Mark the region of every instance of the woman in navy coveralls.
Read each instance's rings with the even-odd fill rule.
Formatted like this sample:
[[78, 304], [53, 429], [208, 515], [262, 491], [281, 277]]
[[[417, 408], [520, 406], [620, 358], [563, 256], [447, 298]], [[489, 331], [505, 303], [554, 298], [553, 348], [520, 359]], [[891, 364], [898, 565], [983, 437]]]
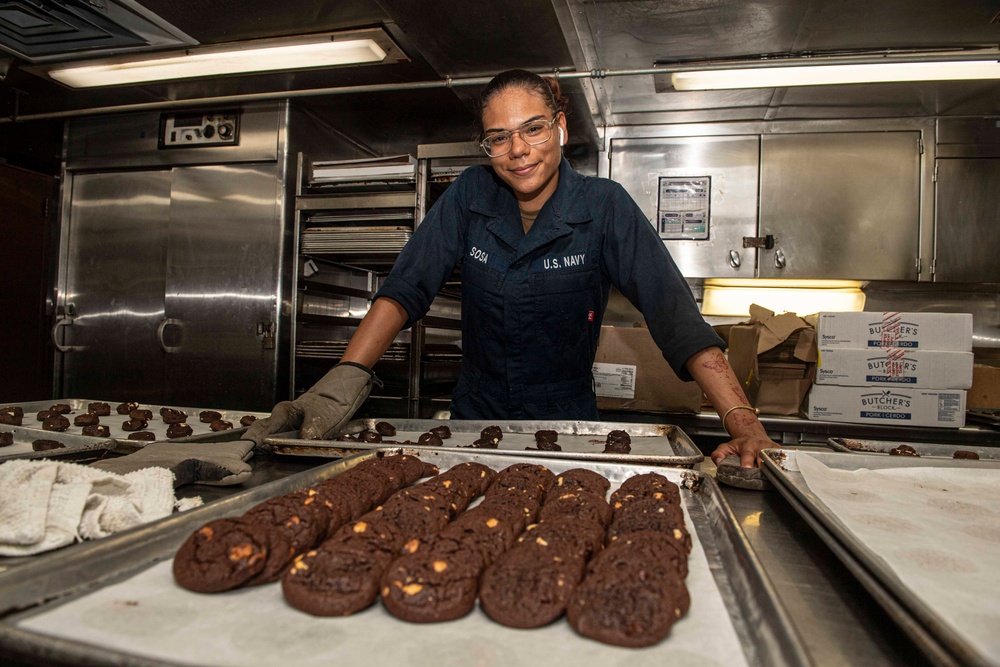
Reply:
[[703, 319], [687, 285], [655, 231], [632, 198], [615, 181], [578, 175], [561, 155], [566, 138], [565, 103], [556, 83], [520, 69], [497, 74], [481, 96], [482, 143], [492, 165], [467, 168], [432, 207], [398, 258], [337, 367], [298, 400], [277, 405], [271, 420], [252, 429], [255, 436], [301, 427], [302, 437], [324, 437], [343, 425], [368, 394], [373, 376], [370, 371], [401, 329], [422, 318], [456, 264], [462, 268], [462, 367], [450, 408], [454, 419], [494, 420], [509, 419], [599, 420], [591, 370], [611, 285], [619, 289], [643, 315], [652, 336], [679, 378], [696, 381], [714, 405], [732, 439], [711, 454], [716, 463], [728, 454], [740, 454], [743, 466], [752, 466], [760, 449], [776, 446], [766, 435], [722, 352], [724, 343]]

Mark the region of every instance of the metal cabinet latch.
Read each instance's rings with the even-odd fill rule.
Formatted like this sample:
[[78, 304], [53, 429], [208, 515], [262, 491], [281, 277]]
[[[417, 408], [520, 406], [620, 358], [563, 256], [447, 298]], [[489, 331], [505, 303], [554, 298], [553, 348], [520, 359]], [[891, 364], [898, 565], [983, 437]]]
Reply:
[[758, 248], [773, 249], [776, 242], [774, 235], [768, 235], [761, 237], [743, 237], [742, 243], [744, 248]]
[[731, 267], [735, 269], [739, 269], [742, 263], [741, 256], [737, 250], [731, 249], [729, 253], [729, 263]]
[[276, 323], [272, 321], [262, 321], [257, 323], [257, 335], [262, 336], [262, 349], [267, 350], [276, 348]]

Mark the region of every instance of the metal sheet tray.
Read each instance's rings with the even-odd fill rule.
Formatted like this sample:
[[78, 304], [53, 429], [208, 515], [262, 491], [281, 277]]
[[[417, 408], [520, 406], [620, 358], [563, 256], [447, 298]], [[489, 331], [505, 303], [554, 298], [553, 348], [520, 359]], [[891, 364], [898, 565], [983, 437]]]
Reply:
[[[478, 609], [459, 621], [437, 624], [407, 624], [391, 617], [378, 605], [348, 618], [315, 618], [296, 611], [281, 602], [279, 585], [264, 586], [213, 596], [200, 595], [174, 588], [166, 601], [145, 593], [148, 577], [170, 577], [166, 562], [191, 532], [213, 518], [236, 515], [267, 498], [318, 483], [380, 452], [370, 451], [242, 492], [212, 504], [90, 544], [69, 556], [56, 553], [45, 562], [31, 563], [0, 576], [0, 646], [6, 655], [56, 664], [129, 665], [261, 663], [264, 650], [281, 653], [281, 662], [296, 661], [313, 649], [331, 653], [331, 664], [373, 666], [394, 663], [434, 666], [475, 662], [488, 667], [512, 664], [573, 664], [604, 664], [661, 665], [674, 658], [691, 661], [699, 657], [685, 652], [671, 656], [671, 640], [681, 641], [683, 621], [658, 645], [641, 651], [611, 647], [577, 637], [564, 620], [535, 631], [512, 630], [491, 622]], [[760, 565], [714, 480], [700, 472], [609, 463], [586, 463], [586, 467], [607, 476], [614, 486], [633, 474], [656, 471], [684, 487], [682, 493], [695, 546], [690, 559], [701, 559], [699, 574], [703, 586], [715, 586], [720, 594], [718, 608], [702, 601], [703, 609], [718, 609], [708, 620], [714, 637], [718, 626], [731, 620], [735, 655], [742, 651], [749, 665], [809, 665], [805, 652]], [[66, 637], [60, 624], [45, 633], [27, 627], [60, 610], [62, 604], [90, 604], [111, 595], [111, 618], [82, 613], [72, 605], [63, 610], [112, 638], [85, 634], [85, 639]], [[532, 459], [477, 452], [406, 447], [384, 451], [413, 453], [443, 469], [465, 461], [477, 461], [497, 469]], [[197, 614], [219, 618], [218, 604], [229, 611], [233, 642], [214, 634], [208, 645], [196, 644], [197, 658], [175, 656], [177, 646], [193, 646], [184, 629], [198, 625]], [[169, 655], [149, 654], [142, 618], [166, 613], [170, 628], [154, 624], [156, 635], [169, 637]], [[580, 465], [579, 461], [545, 461], [545, 465], [557, 473]], [[251, 652], [250, 656], [229, 654], [234, 647]], [[141, 648], [119, 648], [127, 640]], [[263, 622], [267, 632], [254, 631]], [[263, 603], [276, 606], [265, 613]]]
[[[840, 521], [836, 514], [811, 491], [798, 468], [796, 457], [800, 452], [789, 449], [765, 449], [762, 458], [764, 473], [782, 495], [896, 623], [902, 628], [935, 665], [977, 665], [998, 664], [979, 654], [943, 619], [911, 589], [903, 584], [882, 559]], [[812, 451], [806, 453], [831, 468], [843, 470], [880, 469], [915, 467], [941, 467], [941, 460], [858, 453]], [[992, 461], [959, 460], [954, 462], [957, 467], [996, 469], [997, 465]]]
[[858, 453], [869, 453], [888, 454], [890, 450], [902, 444], [910, 445], [922, 457], [935, 457], [949, 459], [953, 459], [953, 453], [958, 450], [976, 452], [982, 460], [1000, 460], [1000, 447], [962, 444], [930, 443], [856, 439], [852, 438], [833, 437], [828, 439], [829, 446], [836, 451]]
[[[21, 427], [9, 427], [0, 424], [0, 431], [20, 428], [23, 432], [18, 446], [19, 434], [15, 434], [15, 445], [18, 449], [8, 448], [0, 449], [0, 459], [29, 457], [34, 458], [62, 457], [89, 450], [107, 448], [122, 453], [127, 453], [141, 448], [150, 442], [128, 440], [129, 432], [120, 427], [129, 417], [114, 413], [115, 407], [123, 401], [105, 401], [112, 407], [112, 414], [101, 418], [100, 423], [109, 426], [111, 439], [81, 435], [82, 427], [72, 425], [75, 416], [86, 412], [89, 403], [102, 399], [66, 399], [0, 404], [0, 407], [14, 406], [23, 408], [25, 414]], [[188, 425], [194, 430], [191, 436], [172, 439], [176, 442], [195, 441], [216, 441], [237, 439], [247, 428], [239, 426], [240, 417], [248, 414], [260, 418], [267, 417], [268, 413], [198, 407], [167, 406], [183, 411], [188, 415]], [[68, 404], [73, 409], [66, 415], [71, 424], [70, 428], [63, 432], [45, 431], [34, 415], [56, 403]], [[222, 419], [233, 422], [235, 428], [231, 431], [213, 432], [206, 423], [199, 422], [198, 414], [205, 410], [214, 410], [221, 413]], [[153, 415], [146, 430], [154, 433], [157, 441], [168, 440], [166, 432], [169, 425], [160, 420], [159, 409], [165, 406], [140, 403], [140, 408], [152, 410]], [[31, 441], [36, 439], [48, 439], [62, 442], [67, 448], [34, 453], [40, 456], [32, 456]]]
[[[31, 459], [54, 458], [78, 461], [98, 458], [109, 450], [113, 450], [117, 444], [115, 440], [108, 438], [98, 438], [66, 432], [60, 433], [19, 426], [0, 425], [0, 432], [8, 432], [13, 434], [13, 444], [0, 449], [0, 462], [11, 459]], [[64, 448], [34, 452], [32, 445], [33, 441], [42, 439], [57, 441], [64, 445]]]
[[[416, 442], [420, 435], [437, 426], [447, 425], [453, 436], [443, 441], [442, 449], [464, 451], [479, 437], [482, 429], [490, 425], [498, 425], [504, 434], [496, 449], [473, 450], [505, 455], [514, 455], [533, 458], [568, 459], [602, 462], [624, 462], [632, 464], [657, 465], [689, 468], [704, 460], [704, 456], [687, 435], [678, 427], [665, 424], [625, 423], [584, 421], [498, 421], [386, 419], [397, 428], [397, 435], [386, 440]], [[394, 443], [359, 443], [328, 440], [307, 440], [298, 438], [296, 433], [286, 433], [264, 439], [265, 444], [270, 445], [275, 453], [287, 455], [330, 457], [336, 458], [367, 450], [394, 445]], [[627, 454], [603, 454], [606, 436], [610, 430], [625, 430], [631, 437], [631, 452]], [[534, 433], [542, 429], [557, 431], [562, 451], [524, 450], [535, 445]], [[369, 418], [350, 421], [341, 432], [354, 434], [366, 429], [372, 429], [379, 419]]]

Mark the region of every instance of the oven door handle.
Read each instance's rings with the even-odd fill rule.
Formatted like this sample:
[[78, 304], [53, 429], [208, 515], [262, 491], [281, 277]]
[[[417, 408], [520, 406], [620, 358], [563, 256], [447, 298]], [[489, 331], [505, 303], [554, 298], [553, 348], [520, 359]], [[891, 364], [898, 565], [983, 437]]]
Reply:
[[62, 327], [73, 325], [74, 318], [69, 316], [64, 316], [56, 319], [51, 331], [51, 337], [53, 345], [58, 351], [62, 353], [71, 352], [80, 348], [77, 348], [71, 345], [66, 345], [59, 342], [59, 329]]
[[171, 326], [178, 326], [183, 332], [182, 323], [180, 320], [169, 318], [164, 318], [161, 321], [157, 329], [157, 339], [160, 346], [164, 352], [169, 354], [174, 353], [180, 350], [180, 346], [170, 346], [166, 344], [164, 337], [166, 327]]

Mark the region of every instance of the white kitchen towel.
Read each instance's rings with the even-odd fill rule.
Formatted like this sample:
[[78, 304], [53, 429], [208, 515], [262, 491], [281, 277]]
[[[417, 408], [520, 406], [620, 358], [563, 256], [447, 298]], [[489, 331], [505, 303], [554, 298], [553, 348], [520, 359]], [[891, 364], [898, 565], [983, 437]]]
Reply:
[[13, 460], [0, 464], [0, 556], [26, 556], [58, 548], [83, 539], [95, 539], [167, 516], [172, 513], [175, 503], [172, 472], [164, 468], [149, 468], [120, 475], [78, 464], [48, 460]]

